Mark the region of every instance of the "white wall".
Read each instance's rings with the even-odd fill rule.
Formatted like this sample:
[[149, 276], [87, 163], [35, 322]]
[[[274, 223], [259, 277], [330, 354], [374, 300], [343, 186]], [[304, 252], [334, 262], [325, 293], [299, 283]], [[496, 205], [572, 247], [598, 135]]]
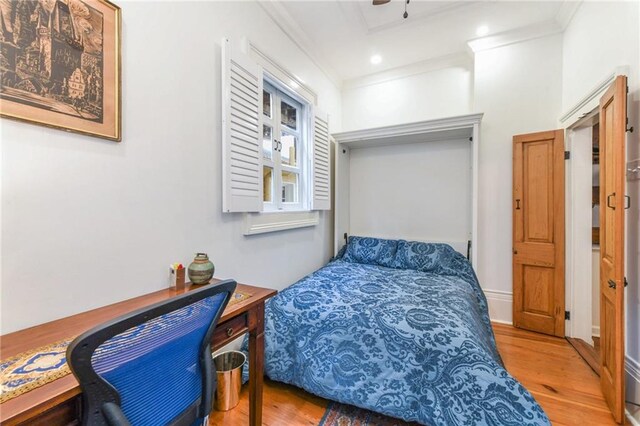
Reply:
[[512, 136], [519, 134], [555, 129], [560, 112], [562, 68], [562, 40], [560, 35], [555, 35], [475, 53], [474, 111], [485, 113], [481, 129], [479, 160], [479, 219], [478, 276], [489, 301], [492, 318], [511, 323], [512, 286]]
[[349, 82], [345, 86], [342, 95], [343, 130], [347, 131], [440, 118], [470, 113], [472, 102], [472, 72], [465, 66], [455, 66], [388, 79], [375, 79], [367, 78]]
[[437, 241], [468, 241], [471, 230], [471, 146], [469, 140], [444, 141], [358, 149], [352, 149], [350, 153], [350, 233], [358, 235]]
[[[638, 129], [631, 133], [627, 133], [627, 161], [640, 158], [640, 56], [640, 10], [638, 2], [584, 2], [576, 13], [564, 34], [563, 45], [563, 109], [568, 109], [603, 80], [618, 66], [628, 67], [629, 99], [628, 107], [629, 125]], [[640, 181], [627, 182], [627, 193], [632, 199], [631, 207], [627, 212], [626, 255], [628, 286], [626, 291], [627, 339], [626, 345], [627, 359], [627, 399], [639, 402], [640, 398], [640, 211]]]
[[244, 35], [318, 92], [319, 107], [331, 114], [331, 131], [340, 130], [340, 92], [301, 50], [288, 38], [255, 2], [119, 2], [123, 15], [123, 140], [120, 144], [6, 120], [1, 122], [2, 240], [1, 334], [157, 290], [166, 286], [168, 264], [177, 261], [188, 263], [196, 251], [207, 251], [216, 265], [216, 276], [267, 287], [282, 288], [324, 264], [333, 252], [331, 212], [322, 212], [320, 224], [315, 227], [249, 237], [243, 237], [243, 215], [221, 213], [220, 40], [225, 35], [239, 41]]

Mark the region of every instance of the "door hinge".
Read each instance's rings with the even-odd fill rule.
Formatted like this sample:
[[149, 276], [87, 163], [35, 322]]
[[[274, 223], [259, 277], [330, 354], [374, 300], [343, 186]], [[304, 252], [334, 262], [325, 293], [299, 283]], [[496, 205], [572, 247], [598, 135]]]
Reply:
[[570, 158], [570, 151], [564, 151], [564, 158], [565, 160], [569, 160]]
[[570, 311], [565, 311], [565, 315], [564, 316], [565, 320], [570, 320]]

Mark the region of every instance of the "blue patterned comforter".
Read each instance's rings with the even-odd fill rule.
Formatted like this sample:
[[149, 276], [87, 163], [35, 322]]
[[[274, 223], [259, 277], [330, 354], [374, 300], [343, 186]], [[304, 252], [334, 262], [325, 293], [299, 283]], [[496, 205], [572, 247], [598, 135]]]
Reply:
[[406, 420], [431, 425], [549, 425], [549, 420], [529, 392], [506, 371], [497, 350], [489, 319], [486, 300], [469, 263], [461, 255], [453, 268], [445, 268], [436, 273], [335, 260], [281, 292], [267, 303], [265, 330], [266, 342], [265, 371], [270, 379], [295, 385], [319, 396]]

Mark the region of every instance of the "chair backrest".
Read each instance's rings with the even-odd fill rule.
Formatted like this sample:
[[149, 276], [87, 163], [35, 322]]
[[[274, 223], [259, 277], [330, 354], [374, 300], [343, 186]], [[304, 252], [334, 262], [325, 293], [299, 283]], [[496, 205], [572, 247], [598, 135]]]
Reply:
[[67, 349], [67, 360], [83, 391], [83, 426], [123, 424], [119, 419], [125, 418], [131, 425], [191, 425], [205, 418], [210, 413], [215, 381], [211, 356], [211, 336], [219, 319], [236, 287], [236, 281], [229, 280], [216, 284], [209, 285], [130, 313], [94, 328], [76, 338]]

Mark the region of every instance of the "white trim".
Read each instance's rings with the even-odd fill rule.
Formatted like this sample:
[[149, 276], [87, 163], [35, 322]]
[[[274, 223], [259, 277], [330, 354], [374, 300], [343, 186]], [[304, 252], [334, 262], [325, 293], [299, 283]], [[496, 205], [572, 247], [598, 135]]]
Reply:
[[592, 183], [592, 131], [591, 127], [567, 129], [564, 147], [571, 152], [571, 160], [565, 163], [565, 208], [566, 223], [565, 232], [566, 236], [565, 257], [565, 308], [571, 312], [571, 320], [566, 321], [565, 334], [570, 337], [579, 338], [585, 341], [590, 341], [592, 337], [593, 314], [592, 309], [592, 260], [593, 256], [592, 239], [592, 217], [590, 208], [592, 199], [591, 187]]
[[542, 22], [480, 38], [473, 39], [467, 42], [468, 47], [475, 53], [487, 50], [510, 45], [540, 38], [556, 34], [562, 33], [563, 29], [559, 23], [555, 20], [551, 20]]
[[619, 75], [629, 75], [629, 66], [620, 66], [617, 67], [595, 86], [582, 98], [575, 104], [566, 110], [561, 116], [559, 120], [563, 127], [568, 128], [575, 126], [579, 120], [587, 116], [594, 108], [598, 107], [600, 98], [608, 88]]
[[594, 100], [599, 100], [601, 96], [615, 79], [616, 77], [616, 72], [610, 74], [590, 91], [590, 92], [565, 112], [560, 118], [560, 123], [565, 123], [571, 119], [572, 123], [586, 116], [593, 108], [590, 108], [579, 117], [576, 120], [573, 116], [580, 112], [589, 104]]
[[556, 14], [555, 19], [561, 27], [564, 32], [572, 20], [575, 14], [582, 4], [582, 0], [578, 1], [564, 1]]
[[512, 325], [512, 314], [513, 296], [512, 292], [508, 292], [499, 290], [483, 289], [486, 298], [489, 306], [489, 313], [491, 321], [498, 323]]
[[472, 164], [472, 213], [471, 234], [469, 238], [471, 241], [471, 262], [476, 268], [476, 272], [477, 274], [478, 261], [477, 263], [479, 246], [477, 236], [479, 235], [478, 230], [478, 218], [479, 171], [479, 147], [481, 123], [479, 117], [478, 121], [473, 124], [472, 137]]
[[593, 325], [592, 327], [592, 331], [591, 333], [592, 337], [600, 337], [600, 327], [598, 326]]
[[636, 426], [640, 426], [640, 421], [636, 419], [636, 418], [632, 416], [628, 409], [625, 408], [625, 412], [627, 419], [631, 425]]
[[315, 43], [311, 40], [307, 34], [286, 10], [285, 6], [278, 1], [269, 0], [257, 2], [273, 21], [292, 42], [320, 69], [336, 88], [341, 89], [341, 80], [333, 68], [329, 65], [329, 61], [321, 54]]
[[288, 212], [278, 211], [280, 212], [251, 214], [249, 213], [245, 214], [244, 233], [246, 236], [286, 230], [314, 226], [319, 225], [319, 212], [315, 211], [295, 212]]
[[[625, 400], [640, 404], [640, 363], [627, 355], [625, 364], [626, 380], [626, 391]], [[630, 412], [626, 410], [627, 417], [632, 424], [640, 426], [640, 419], [636, 417], [632, 417]]]
[[[342, 165], [342, 151], [350, 152], [349, 149], [401, 144], [422, 143], [436, 141], [471, 139], [472, 159], [471, 230], [469, 238], [472, 242], [471, 263], [477, 270], [478, 226], [478, 146], [480, 142], [480, 124], [484, 113], [478, 113], [418, 122], [345, 132], [336, 133], [332, 135], [337, 144], [336, 149], [336, 207], [334, 211], [334, 245], [336, 252], [343, 242], [343, 234], [350, 231], [349, 224], [343, 222], [349, 219], [349, 203], [343, 201], [341, 186], [348, 187], [350, 178], [348, 164]], [[343, 158], [348, 162], [349, 156]], [[342, 174], [343, 168], [346, 173]]]
[[627, 354], [625, 358], [626, 359], [625, 368], [626, 371], [632, 378], [634, 380], [640, 384], [640, 363], [635, 360], [629, 356]]
[[351, 89], [360, 88], [397, 80], [448, 68], [460, 67], [470, 70], [473, 68], [473, 58], [466, 52], [460, 52], [449, 55], [437, 57], [371, 74], [346, 80], [343, 83], [343, 91]]
[[495, 323], [507, 325], [513, 326], [513, 325], [512, 321], [501, 320], [493, 318], [490, 318], [490, 322]]
[[317, 105], [317, 94], [297, 76], [279, 64], [255, 45], [252, 41], [247, 38], [243, 38], [242, 41], [243, 48], [248, 56], [261, 65], [264, 71], [281, 84], [289, 91], [295, 93], [312, 105]]
[[[356, 142], [365, 142], [391, 138], [400, 141], [402, 137], [418, 135], [422, 135], [438, 131], [443, 132], [458, 130], [473, 129], [474, 125], [479, 124], [483, 116], [483, 113], [465, 115], [396, 125], [336, 133], [332, 134], [335, 140], [340, 144], [352, 147], [357, 146]], [[448, 139], [459, 139], [459, 135], [453, 135]], [[367, 146], [374, 146], [374, 144], [370, 144]]]

